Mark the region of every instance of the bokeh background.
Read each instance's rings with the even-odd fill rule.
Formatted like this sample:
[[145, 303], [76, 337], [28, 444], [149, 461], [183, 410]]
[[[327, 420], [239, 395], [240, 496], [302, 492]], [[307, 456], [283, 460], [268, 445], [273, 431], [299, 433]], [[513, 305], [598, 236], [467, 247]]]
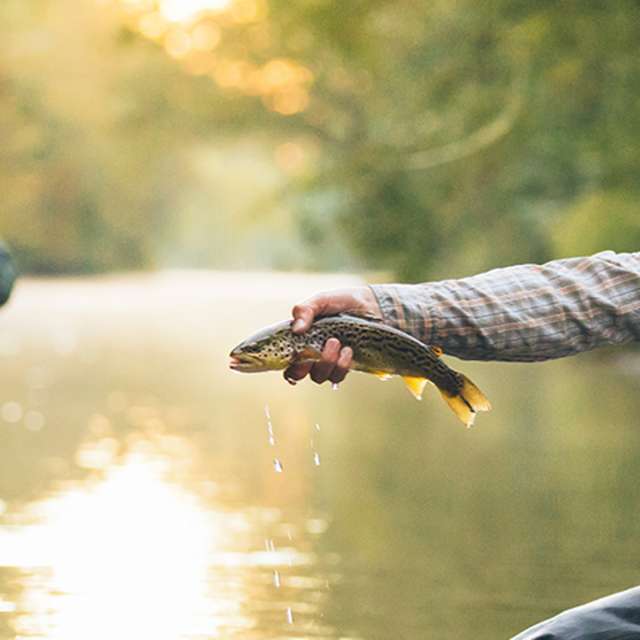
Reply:
[[517, 0], [406, 2], [306, 0], [294, 3], [277, 0], [29, 0], [5, 0], [0, 8], [0, 132], [0, 189], [3, 195], [0, 234], [12, 245], [25, 272], [66, 273], [174, 266], [299, 269], [386, 269], [405, 279], [466, 272], [502, 264], [592, 252], [603, 248], [636, 249], [640, 241], [638, 173], [639, 162], [640, 10], [636, 2], [522, 2]]
[[640, 247], [640, 5], [634, 0], [580, 2], [353, 0], [1, 0], [0, 5], [0, 237], [10, 245], [22, 275], [9, 304], [0, 311], [0, 640], [230, 640], [393, 640], [422, 638], [492, 640], [504, 638], [557, 611], [638, 583], [639, 556], [640, 364], [633, 349], [613, 349], [542, 364], [452, 363], [474, 379], [495, 406], [470, 432], [462, 429], [434, 393], [416, 404], [398, 381], [382, 384], [370, 376], [350, 375], [337, 392], [305, 382], [292, 389], [276, 375], [236, 376], [227, 370], [227, 353], [248, 333], [288, 315], [291, 304], [315, 291], [365, 282], [453, 277], [512, 263]]

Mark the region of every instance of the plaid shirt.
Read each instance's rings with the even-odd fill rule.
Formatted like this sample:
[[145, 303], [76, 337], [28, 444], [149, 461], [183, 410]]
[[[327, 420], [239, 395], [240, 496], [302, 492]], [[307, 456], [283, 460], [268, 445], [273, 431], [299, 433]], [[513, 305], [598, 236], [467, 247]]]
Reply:
[[446, 353], [465, 359], [514, 361], [537, 361], [571, 355], [603, 345], [625, 343], [640, 339], [640, 253], [616, 254], [610, 250], [592, 256], [558, 260], [541, 265], [528, 264], [493, 270], [473, 277], [420, 284], [371, 285], [387, 323], [411, 334], [425, 343], [440, 346]]

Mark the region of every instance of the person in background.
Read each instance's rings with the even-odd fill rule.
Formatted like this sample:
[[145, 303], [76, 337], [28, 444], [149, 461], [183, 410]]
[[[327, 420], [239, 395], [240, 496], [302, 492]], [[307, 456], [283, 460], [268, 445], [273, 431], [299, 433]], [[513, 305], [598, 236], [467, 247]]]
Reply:
[[8, 249], [0, 240], [0, 306], [4, 305], [9, 299], [16, 277], [16, 269]]
[[[427, 344], [441, 347], [444, 353], [465, 359], [530, 362], [569, 356], [601, 346], [640, 341], [640, 253], [617, 253], [606, 251], [593, 256], [556, 260], [543, 265], [529, 264], [497, 269], [473, 277], [420, 284], [371, 285], [319, 293], [293, 307], [292, 330], [297, 333], [306, 332], [316, 317], [344, 313], [376, 318], [408, 333]], [[511, 640], [621, 640], [640, 639], [640, 586], [564, 612], [517, 635]], [[353, 354], [350, 348], [333, 337], [326, 342], [320, 362], [294, 364], [283, 373], [292, 385], [308, 375], [317, 383], [342, 381], [348, 373]]]

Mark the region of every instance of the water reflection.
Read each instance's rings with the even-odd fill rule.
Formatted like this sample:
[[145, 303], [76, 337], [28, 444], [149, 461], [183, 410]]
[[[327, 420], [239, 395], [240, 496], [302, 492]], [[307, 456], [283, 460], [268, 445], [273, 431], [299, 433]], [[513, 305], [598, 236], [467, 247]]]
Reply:
[[16, 632], [25, 635], [67, 640], [152, 637], [162, 639], [203, 636], [214, 633], [230, 616], [239, 616], [237, 595], [225, 589], [211, 594], [207, 577], [208, 556], [218, 541], [221, 520], [204, 510], [195, 497], [163, 480], [161, 465], [142, 456], [131, 455], [123, 464], [110, 468], [103, 479], [90, 485], [70, 490], [35, 506], [43, 524], [27, 533], [23, 541], [47, 558], [48, 570], [37, 580], [28, 580], [18, 609], [27, 612], [16, 619]]
[[[0, 316], [0, 639], [66, 640], [111, 638], [280, 640], [297, 638], [382, 640], [429, 637], [447, 640], [504, 638], [558, 610], [637, 582], [640, 520], [633, 517], [640, 499], [637, 377], [620, 374], [610, 361], [587, 356], [544, 365], [474, 365], [469, 372], [495, 401], [491, 418], [470, 433], [460, 427], [437, 402], [414, 403], [396, 381], [383, 385], [371, 377], [350, 375], [338, 393], [306, 383], [291, 389], [278, 375], [231, 376], [226, 369], [228, 348], [254, 329], [287, 315], [291, 302], [317, 290], [352, 284], [350, 278], [179, 273], [131, 278], [23, 283], [11, 305]], [[42, 317], [65, 329], [56, 339], [42, 329]]]
[[[278, 534], [291, 526], [281, 523], [279, 510], [247, 509], [243, 512], [212, 508], [206, 491], [197, 493], [171, 480], [177, 473], [184, 478], [189, 443], [178, 436], [132, 434], [126, 451], [118, 453], [122, 443], [109, 436], [85, 441], [75, 454], [78, 465], [98, 472], [40, 501], [26, 505], [21, 513], [13, 514], [14, 526], [0, 527], [0, 566], [18, 568], [20, 589], [14, 601], [0, 599], [0, 614], [12, 614], [11, 629], [21, 637], [61, 640], [111, 639], [134, 640], [145, 638], [168, 640], [226, 637], [251, 637], [249, 632], [260, 628], [260, 618], [267, 616], [271, 627], [280, 610], [282, 624], [294, 625], [294, 611], [303, 616], [297, 632], [316, 632], [324, 628], [316, 623], [323, 597], [324, 582], [295, 574], [315, 564], [315, 555], [286, 546], [277, 549], [272, 539], [264, 552], [254, 547], [254, 541], [266, 525]], [[284, 585], [285, 598], [281, 604], [269, 592], [266, 576], [276, 589]], [[103, 434], [106, 427], [96, 428], [101, 419], [92, 417], [90, 432]], [[292, 592], [317, 593], [306, 602], [298, 594], [291, 603]]]

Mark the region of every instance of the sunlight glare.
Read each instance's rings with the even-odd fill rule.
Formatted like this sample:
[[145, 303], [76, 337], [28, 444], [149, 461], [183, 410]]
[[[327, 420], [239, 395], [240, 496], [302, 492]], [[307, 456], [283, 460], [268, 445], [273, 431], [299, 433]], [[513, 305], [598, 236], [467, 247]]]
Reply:
[[160, 6], [160, 10], [166, 19], [172, 22], [188, 22], [193, 19], [200, 13], [208, 11], [222, 11], [228, 8], [232, 0], [162, 0]]
[[27, 598], [33, 613], [17, 620], [20, 632], [28, 635], [45, 633], [47, 640], [99, 640], [152, 638], [156, 640], [176, 640], [180, 638], [215, 637], [219, 613], [237, 615], [237, 603], [222, 594], [212, 594], [208, 575], [209, 557], [218, 541], [212, 517], [199, 503], [196, 497], [162, 479], [160, 471], [147, 461], [134, 460], [110, 470], [105, 480], [89, 488], [79, 488], [42, 503], [44, 520], [39, 543], [46, 548], [52, 567], [44, 587], [31, 589]]

